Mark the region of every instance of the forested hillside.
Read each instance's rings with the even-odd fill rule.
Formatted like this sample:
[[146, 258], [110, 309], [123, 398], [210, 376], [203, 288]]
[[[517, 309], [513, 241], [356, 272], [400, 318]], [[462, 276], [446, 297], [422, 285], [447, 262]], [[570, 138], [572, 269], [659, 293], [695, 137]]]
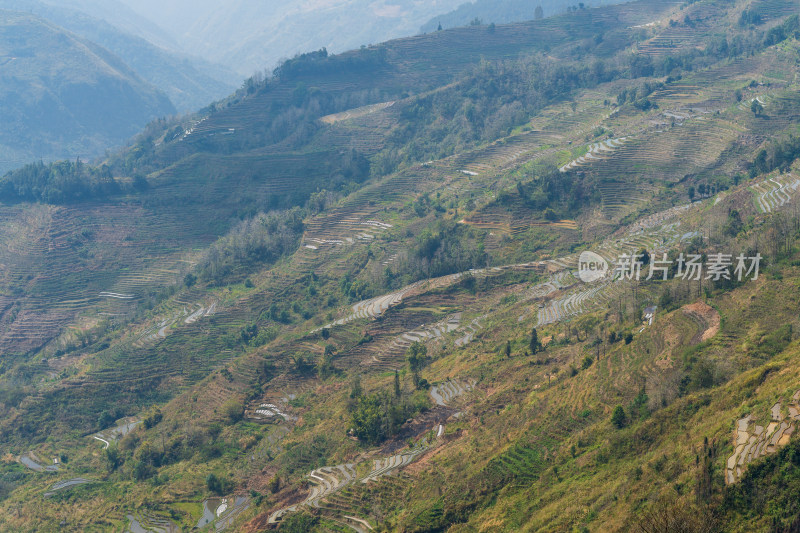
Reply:
[[800, 49], [800, 6], [784, 0], [700, 0], [685, 4], [640, 0], [510, 24], [473, 24], [332, 54], [323, 48], [299, 55], [247, 80], [238, 91], [186, 117], [154, 120], [126, 146], [91, 164], [76, 160], [30, 164], [0, 177], [0, 443], [0, 530], [325, 532], [602, 531], [795, 531], [800, 523], [796, 500], [800, 385], [797, 302], [800, 283], [800, 101], [797, 78]]

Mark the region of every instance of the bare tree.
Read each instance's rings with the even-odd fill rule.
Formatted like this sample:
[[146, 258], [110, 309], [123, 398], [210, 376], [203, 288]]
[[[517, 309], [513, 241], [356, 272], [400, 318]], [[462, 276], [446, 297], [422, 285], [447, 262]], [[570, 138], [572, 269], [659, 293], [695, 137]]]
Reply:
[[641, 533], [710, 533], [719, 531], [716, 518], [707, 510], [686, 503], [673, 496], [669, 496], [660, 498], [645, 511], [639, 515], [637, 526], [635, 530]]

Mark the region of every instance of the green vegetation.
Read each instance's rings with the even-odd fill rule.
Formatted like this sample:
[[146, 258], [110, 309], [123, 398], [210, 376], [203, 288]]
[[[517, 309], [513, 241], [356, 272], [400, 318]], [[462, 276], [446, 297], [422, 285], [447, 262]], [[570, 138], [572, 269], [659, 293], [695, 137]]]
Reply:
[[[299, 56], [193, 118], [155, 122], [132, 143], [97, 166], [74, 163], [31, 166], [2, 180], [15, 202], [0, 208], [5, 288], [0, 297], [0, 403], [0, 436], [9, 449], [0, 469], [0, 530], [55, 530], [63, 519], [80, 530], [124, 528], [127, 514], [166, 517], [188, 530], [200, 519], [202, 503], [247, 501], [231, 518], [231, 530], [332, 531], [353, 527], [389, 531], [695, 531], [792, 529], [795, 525], [796, 412], [800, 385], [797, 302], [800, 297], [800, 231], [797, 136], [800, 107], [795, 84], [797, 41], [792, 29], [796, 7], [701, 0], [683, 6], [653, 1], [572, 10], [560, 16], [512, 25], [481, 23], [331, 56], [325, 50]], [[587, 249], [603, 255], [611, 268], [622, 253], [639, 256], [641, 279], [584, 281], [576, 278], [580, 254]], [[704, 263], [730, 253], [732, 276], [681, 278], [689, 256]], [[775, 441], [758, 454], [742, 455], [736, 440], [770, 432]], [[760, 258], [758, 278], [735, 279], [737, 255]], [[43, 498], [55, 482], [81, 477], [95, 481]], [[61, 469], [53, 477], [30, 466], [54, 463]]]

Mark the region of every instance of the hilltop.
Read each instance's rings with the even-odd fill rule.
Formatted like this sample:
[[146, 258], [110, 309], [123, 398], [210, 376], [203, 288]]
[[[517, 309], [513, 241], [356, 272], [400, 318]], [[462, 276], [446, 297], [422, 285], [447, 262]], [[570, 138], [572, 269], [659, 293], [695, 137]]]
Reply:
[[567, 0], [545, 0], [537, 2], [531, 2], [523, 0], [478, 0], [473, 2], [464, 2], [452, 11], [438, 14], [422, 25], [421, 32], [425, 33], [436, 31], [440, 25], [444, 28], [452, 28], [476, 23], [485, 24], [501, 24], [531, 20], [563, 13], [574, 8], [583, 9], [605, 6], [626, 1], [627, 0], [617, 0], [594, 2], [578, 3]]
[[[193, 116], [152, 122], [131, 144], [94, 165], [68, 162], [27, 166], [0, 179], [2, 246], [0, 434], [9, 451], [0, 467], [0, 528], [18, 531], [77, 529], [280, 531], [789, 531], [796, 527], [797, 429], [800, 411], [796, 301], [800, 284], [797, 58], [800, 42], [797, 4], [775, 0], [702, 0], [685, 5], [643, 0], [519, 23], [471, 26], [400, 39], [336, 55], [321, 50], [296, 57]], [[622, 255], [638, 255], [643, 272], [668, 264], [651, 279], [580, 279], [579, 256], [590, 250], [613, 268]], [[729, 254], [728, 276], [706, 276], [717, 254]], [[700, 279], [681, 278], [688, 257], [705, 265]], [[739, 254], [751, 269], [739, 279], [735, 270]]]

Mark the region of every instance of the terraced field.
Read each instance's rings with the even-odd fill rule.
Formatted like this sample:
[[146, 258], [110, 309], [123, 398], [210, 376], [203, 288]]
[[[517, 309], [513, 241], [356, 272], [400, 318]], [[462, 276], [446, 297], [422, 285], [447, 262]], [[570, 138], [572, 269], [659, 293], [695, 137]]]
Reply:
[[374, 348], [371, 357], [361, 361], [361, 365], [374, 370], [393, 370], [402, 368], [405, 364], [405, 355], [409, 347], [416, 342], [426, 342], [441, 339], [445, 336], [460, 329], [461, 314], [457, 313], [441, 321], [430, 325], [422, 324], [419, 328], [406, 332], [392, 340], [388, 345], [381, 345]]
[[467, 381], [451, 380], [431, 387], [430, 391], [430, 395], [436, 405], [444, 407], [451, 403], [457, 398], [474, 389], [475, 385], [474, 381]]
[[107, 449], [113, 441], [115, 442], [129, 433], [133, 429], [138, 426], [141, 422], [140, 420], [131, 419], [118, 426], [96, 433], [90, 436], [95, 440], [98, 441], [104, 445], [103, 448]]
[[395, 101], [390, 101], [357, 108], [339, 113], [328, 115], [321, 118], [320, 121], [326, 124], [334, 124], [338, 122], [359, 118], [381, 111], [394, 105]]
[[74, 479], [65, 480], [57, 482], [50, 486], [49, 490], [43, 494], [46, 497], [51, 496], [58, 492], [64, 491], [69, 489], [73, 487], [85, 484], [93, 483], [94, 481], [88, 479], [82, 478], [72, 478]]
[[58, 472], [61, 467], [57, 464], [49, 464], [45, 466], [39, 463], [45, 462], [39, 459], [36, 455], [31, 452], [21, 455], [18, 459], [21, 464], [30, 469], [36, 472]]
[[[363, 484], [374, 482], [401, 469], [412, 462], [420, 455], [429, 450], [432, 446], [424, 439], [414, 446], [399, 454], [380, 459], [374, 459], [370, 471], [361, 477], [356, 474], [356, 465], [352, 463], [317, 469], [308, 474], [311, 490], [306, 499], [300, 503], [275, 511], [269, 516], [268, 524], [277, 524], [288, 514], [296, 512], [305, 507], [320, 508], [325, 500], [337, 492], [352, 484], [359, 482]], [[352, 524], [347, 524], [351, 529], [356, 529], [358, 523], [370, 529], [373, 529], [368, 523], [364, 524], [360, 518], [347, 517], [352, 521], [356, 521], [356, 527]]]
[[552, 300], [540, 308], [537, 317], [536, 327], [539, 327], [563, 321], [586, 313], [615, 297], [620, 289], [617, 283], [599, 283], [594, 286], [580, 287]]
[[800, 180], [791, 174], [775, 176], [774, 177], [752, 185], [750, 189], [755, 195], [755, 199], [759, 211], [763, 213], [769, 213], [782, 207], [793, 200], [800, 185]]
[[559, 168], [562, 173], [597, 161], [601, 161], [608, 155], [624, 144], [627, 138], [623, 137], [616, 139], [610, 139], [590, 145], [586, 154], [578, 158]]
[[[3, 206], [0, 210], [0, 277], [0, 352], [28, 353], [57, 339], [42, 355], [7, 372], [27, 395], [17, 401], [15, 388], [1, 391], [12, 415], [52, 426], [52, 438], [28, 444], [30, 428], [11, 419], [3, 427], [21, 464], [8, 464], [33, 480], [1, 502], [0, 527], [41, 512], [43, 530], [61, 521], [69, 499], [90, 493], [132, 532], [178, 531], [190, 513], [196, 530], [276, 530], [292, 514], [308, 513], [322, 531], [444, 530], [456, 516], [464, 530], [626, 530], [660, 489], [697, 486], [696, 443], [728, 433], [727, 420], [737, 419], [733, 452], [721, 466], [728, 484], [739, 481], [750, 464], [786, 445], [800, 420], [800, 390], [785, 407], [776, 402], [769, 423], [748, 414], [778, 379], [788, 379], [795, 365], [771, 366], [744, 401], [717, 393], [741, 372], [764, 364], [778, 308], [794, 305], [793, 255], [770, 265], [778, 274], [734, 290], [715, 284], [642, 284], [606, 279], [584, 284], [577, 272], [580, 253], [591, 249], [613, 266], [619, 256], [646, 250], [656, 258], [682, 244], [703, 250], [735, 207], [748, 227], [727, 243], [759, 246], [772, 214], [794, 204], [800, 183], [795, 170], [746, 181], [753, 157], [774, 135], [790, 133], [800, 116], [800, 99], [793, 96], [794, 42], [760, 52], [762, 29], [752, 34], [753, 54], [708, 65], [714, 58], [704, 40], [723, 10], [720, 2], [704, 0], [687, 5], [650, 0], [601, 10], [579, 8], [558, 20], [465, 28], [405, 39], [288, 70], [248, 96], [239, 93], [153, 147], [145, 143], [148, 191], [89, 206]], [[421, 125], [430, 154], [465, 145], [475, 148], [419, 165], [401, 140], [429, 102], [474, 104], [496, 89], [452, 84], [458, 73], [473, 72], [476, 57], [513, 60], [533, 50], [556, 59], [590, 57], [590, 69], [650, 59], [659, 76], [595, 76], [566, 89], [537, 116], [516, 116], [495, 138], [455, 139], [441, 123]], [[214, 283], [183, 277], [200, 263], [203, 250], [237, 222], [276, 205], [302, 205], [309, 194], [324, 188], [330, 205], [309, 205], [299, 249], [267, 263], [237, 265], [236, 276]], [[581, 204], [563, 220], [539, 220], [523, 189], [556, 170]], [[358, 394], [390, 399], [405, 410], [378, 446], [359, 440]], [[164, 419], [125, 440], [123, 465], [114, 472], [83, 473], [104, 464], [105, 453], [139, 422], [132, 417], [99, 432], [110, 411], [139, 417], [157, 404]], [[425, 230], [437, 231], [439, 271], [455, 273], [425, 280], [411, 253], [424, 243]], [[303, 110], [307, 128], [266, 147], [276, 117]], [[425, 343], [429, 357], [419, 375], [431, 388], [410, 391], [407, 352], [413, 343]], [[152, 464], [152, 483], [130, 483], [132, 465], [141, 459], [145, 442], [166, 455]], [[640, 89], [645, 81], [659, 88], [646, 96], [652, 107], [613, 98], [623, 90]], [[50, 464], [62, 435], [77, 436], [67, 465]], [[345, 176], [353, 149], [370, 160], [370, 172]], [[688, 188], [711, 182], [716, 195], [687, 205]], [[210, 497], [210, 472], [225, 476], [225, 497]], [[147, 503], [162, 490], [183, 498], [150, 510]], [[660, 72], [669, 55], [699, 66]], [[545, 354], [526, 358], [534, 326]], [[739, 335], [740, 307], [748, 307], [753, 328]], [[774, 0], [754, 0], [759, 9], [792, 12]], [[88, 476], [50, 483], [44, 478], [57, 471]], [[480, 261], [459, 254], [463, 242], [479, 250]], [[363, 283], [365, 299], [356, 303], [349, 282]], [[700, 506], [700, 496], [679, 490], [678, 498]], [[97, 490], [74, 489], [92, 479], [103, 479]], [[186, 454], [174, 462], [166, 450], [173, 444]], [[601, 324], [583, 337], [574, 333], [593, 321]], [[760, 117], [749, 109], [754, 100], [766, 108]], [[656, 431], [665, 442], [637, 438]], [[637, 501], [608, 494], [643, 494]], [[709, 411], [724, 408], [721, 424]], [[517, 108], [510, 99], [497, 115]], [[611, 418], [619, 405], [625, 420]]]
[[768, 454], [775, 453], [779, 448], [788, 444], [792, 434], [798, 429], [797, 424], [800, 420], [800, 391], [796, 391], [788, 405], [788, 416], [780, 402], [773, 405], [770, 412], [770, 421], [766, 427], [757, 424], [751, 414], [737, 421], [734, 442], [734, 453], [727, 459], [725, 479], [727, 484], [735, 483], [745, 472], [748, 464]]
[[129, 523], [125, 533], [178, 533], [179, 529], [177, 525], [167, 518], [153, 514], [142, 512], [142, 513], [127, 515]]

